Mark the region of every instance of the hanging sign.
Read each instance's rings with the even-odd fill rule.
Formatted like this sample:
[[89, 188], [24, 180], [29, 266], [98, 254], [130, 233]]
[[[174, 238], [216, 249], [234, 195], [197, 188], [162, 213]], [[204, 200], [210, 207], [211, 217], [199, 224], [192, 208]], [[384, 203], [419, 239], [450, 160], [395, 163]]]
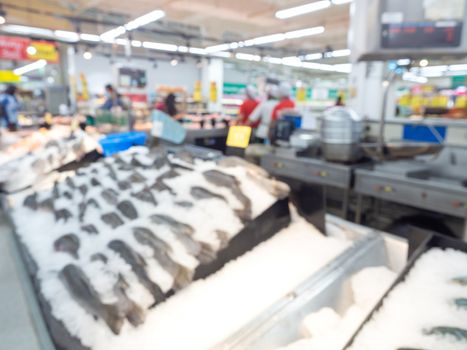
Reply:
[[18, 75], [14, 74], [14, 72], [9, 70], [0, 70], [0, 83], [16, 83], [20, 81], [21, 79], [22, 78]]
[[[44, 59], [51, 63], [55, 63], [59, 61], [59, 54], [58, 49], [55, 43], [47, 41], [35, 41], [27, 38], [4, 36], [0, 36], [0, 59], [15, 60], [35, 60]], [[36, 52], [33, 54], [28, 54], [27, 50], [30, 46], [34, 48]]]

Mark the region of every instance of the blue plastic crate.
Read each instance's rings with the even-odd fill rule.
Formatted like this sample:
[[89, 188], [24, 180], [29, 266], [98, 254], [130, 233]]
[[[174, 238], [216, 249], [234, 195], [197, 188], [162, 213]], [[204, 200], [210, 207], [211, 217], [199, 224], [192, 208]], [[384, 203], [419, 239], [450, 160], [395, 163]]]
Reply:
[[403, 139], [409, 141], [425, 142], [436, 143], [441, 143], [446, 139], [447, 128], [444, 126], [436, 126], [430, 127], [423, 125], [412, 124], [404, 125], [403, 134]]
[[145, 145], [147, 137], [146, 133], [142, 132], [129, 132], [123, 133], [110, 134], [100, 140], [99, 142], [102, 147], [104, 156], [110, 156], [119, 152], [124, 151], [134, 146], [141, 146]]

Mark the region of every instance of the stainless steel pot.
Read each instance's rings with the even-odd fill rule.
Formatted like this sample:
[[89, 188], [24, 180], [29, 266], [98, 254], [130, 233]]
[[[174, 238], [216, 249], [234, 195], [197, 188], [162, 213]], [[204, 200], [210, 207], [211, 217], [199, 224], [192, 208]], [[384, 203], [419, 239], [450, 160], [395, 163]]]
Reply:
[[348, 162], [352, 162], [358, 160], [361, 156], [360, 143], [363, 133], [363, 120], [356, 112], [351, 109], [344, 107], [335, 107], [325, 111], [322, 121], [321, 134], [323, 155], [327, 161]]

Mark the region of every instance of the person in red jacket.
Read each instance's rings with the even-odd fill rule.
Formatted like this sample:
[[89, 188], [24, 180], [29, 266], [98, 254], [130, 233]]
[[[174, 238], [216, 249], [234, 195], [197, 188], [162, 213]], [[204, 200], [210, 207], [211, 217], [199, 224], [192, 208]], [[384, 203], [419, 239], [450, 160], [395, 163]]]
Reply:
[[279, 117], [279, 113], [283, 110], [290, 109], [294, 109], [295, 107], [295, 103], [291, 98], [291, 86], [287, 83], [282, 83], [279, 88], [279, 95], [280, 101], [276, 106], [273, 111], [272, 118], [273, 121], [276, 121]]
[[[239, 124], [242, 125], [248, 125], [250, 116], [256, 108], [258, 106], [259, 102], [256, 98], [256, 91], [253, 86], [248, 86], [246, 89], [246, 98], [241, 105], [239, 111]], [[259, 123], [256, 123], [256, 125], [252, 125], [253, 129], [257, 127]]]

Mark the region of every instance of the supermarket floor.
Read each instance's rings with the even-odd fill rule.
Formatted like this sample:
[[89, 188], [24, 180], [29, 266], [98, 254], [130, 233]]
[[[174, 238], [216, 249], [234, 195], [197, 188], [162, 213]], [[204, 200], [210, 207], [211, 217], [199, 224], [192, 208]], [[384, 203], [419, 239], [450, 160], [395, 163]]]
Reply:
[[23, 289], [20, 278], [25, 278], [21, 274], [15, 262], [11, 240], [8, 235], [11, 235], [11, 229], [6, 223], [5, 217], [0, 211], [0, 345], [0, 349], [29, 350], [41, 350], [38, 333], [33, 324], [33, 313], [27, 308], [27, 296]]

